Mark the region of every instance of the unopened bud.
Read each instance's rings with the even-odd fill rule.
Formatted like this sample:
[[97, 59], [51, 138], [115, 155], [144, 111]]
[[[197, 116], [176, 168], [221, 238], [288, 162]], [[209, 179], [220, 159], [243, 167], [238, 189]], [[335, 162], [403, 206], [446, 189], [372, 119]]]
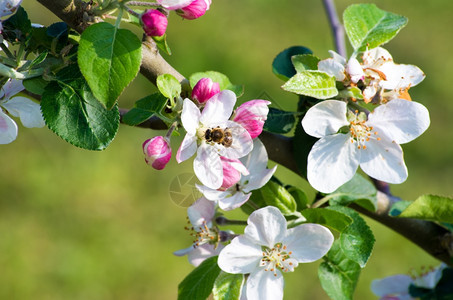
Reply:
[[252, 139], [255, 138], [261, 134], [265, 122], [270, 108], [267, 107], [271, 102], [264, 100], [251, 100], [240, 105], [236, 110], [235, 115], [233, 120], [243, 126], [247, 130], [250, 135]]
[[157, 10], [153, 9], [151, 9], [146, 11], [146, 12], [142, 14], [141, 19], [143, 24], [143, 28], [147, 36], [160, 36], [164, 35], [167, 27], [168, 23], [167, 17], [161, 12]]
[[143, 144], [143, 151], [145, 155], [145, 161], [155, 169], [160, 170], [164, 169], [167, 164], [171, 158], [171, 149], [168, 140], [161, 136], [157, 136], [153, 138], [146, 140]]
[[215, 82], [214, 82], [209, 78], [201, 78], [194, 87], [192, 93], [192, 98], [193, 100], [197, 100], [200, 104], [204, 103], [211, 98], [211, 97], [220, 92], [220, 88], [219, 83]]
[[176, 11], [178, 15], [179, 15], [184, 18], [187, 19], [191, 20], [196, 19], [204, 15], [209, 8], [211, 3], [211, 0], [194, 0], [190, 5], [183, 7]]

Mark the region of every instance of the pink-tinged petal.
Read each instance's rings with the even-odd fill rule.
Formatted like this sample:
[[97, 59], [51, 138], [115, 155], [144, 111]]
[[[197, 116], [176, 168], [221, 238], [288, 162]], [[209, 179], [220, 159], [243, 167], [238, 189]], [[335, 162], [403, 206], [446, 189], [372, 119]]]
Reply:
[[395, 142], [382, 137], [381, 140], [372, 139], [366, 143], [367, 148], [358, 150], [361, 154], [360, 167], [365, 173], [373, 178], [390, 183], [397, 184], [404, 182], [407, 178], [408, 174], [404, 161], [403, 154], [401, 147]]
[[271, 169], [267, 169], [263, 170], [259, 173], [253, 173], [249, 176], [247, 177], [248, 183], [243, 189], [244, 192], [250, 192], [250, 191], [259, 189], [267, 183], [273, 175], [275, 173], [277, 166], [275, 166]]
[[423, 81], [425, 77], [423, 71], [416, 66], [412, 65], [399, 64], [389, 63], [385, 63], [379, 70], [386, 75], [386, 80], [380, 82], [381, 87], [385, 89], [408, 88], [416, 85]]
[[212, 225], [211, 222], [215, 214], [215, 206], [216, 206], [215, 202], [209, 200], [203, 197], [201, 197], [187, 209], [188, 218], [195, 229], [206, 224], [209, 228]]
[[350, 76], [352, 82], [356, 83], [364, 78], [364, 73], [362, 67], [356, 58], [351, 58], [348, 62], [346, 66], [346, 71]]
[[400, 99], [396, 99], [376, 108], [373, 112], [369, 114], [369, 119], [367, 123], [369, 126], [373, 126], [373, 131], [382, 132], [390, 138], [399, 144], [410, 142], [419, 136], [429, 127], [430, 123], [429, 113], [425, 106], [416, 102]]
[[216, 94], [207, 101], [205, 107], [202, 112], [200, 120], [202, 124], [208, 127], [214, 127], [218, 125], [226, 122], [230, 117], [233, 111], [234, 106], [236, 102], [236, 96], [233, 91], [224, 90]]
[[166, 8], [170, 10], [174, 10], [179, 9], [186, 6], [190, 5], [194, 0], [157, 0], [157, 3], [161, 4], [164, 8]]
[[248, 224], [244, 230], [244, 235], [257, 244], [266, 246], [272, 249], [276, 243], [280, 242], [284, 238], [287, 226], [286, 220], [280, 211], [280, 210], [275, 207], [271, 206], [267, 206], [267, 207], [256, 210], [248, 217], [247, 224]]
[[222, 163], [219, 156], [213, 147], [206, 144], [202, 144], [198, 149], [196, 158], [193, 163], [194, 167], [194, 171], [197, 177], [203, 185], [213, 189], [217, 189], [221, 186], [223, 179], [223, 172]]
[[12, 120], [9, 116], [2, 112], [1, 107], [0, 110], [0, 144], [8, 144], [15, 140], [17, 136], [18, 130], [16, 123]]
[[184, 18], [189, 20], [193, 20], [198, 18], [204, 15], [209, 8], [210, 3], [204, 0], [195, 0], [189, 5], [184, 7], [177, 11], [177, 14]]
[[252, 272], [259, 267], [259, 262], [262, 257], [262, 251], [261, 246], [254, 243], [254, 242], [243, 236], [238, 236], [233, 239], [220, 253], [218, 259], [218, 264], [221, 269], [226, 272], [234, 274], [247, 274]]
[[264, 268], [263, 268], [251, 274], [247, 280], [246, 286], [247, 300], [276, 300], [283, 299], [283, 295], [284, 281], [283, 276], [279, 270], [274, 271], [277, 276], [275, 276], [273, 271], [264, 271]]
[[193, 135], [195, 135], [200, 122], [201, 114], [198, 107], [189, 99], [185, 98], [183, 104], [183, 109], [181, 115], [181, 119], [183, 126], [187, 133], [189, 133]]
[[327, 58], [329, 59], [321, 60], [318, 64], [318, 70], [326, 73], [330, 75], [335, 77], [336, 81], [341, 81], [345, 80], [345, 69], [344, 65], [336, 61], [332, 58]]
[[200, 265], [203, 261], [210, 257], [218, 255], [224, 247], [224, 245], [219, 243], [216, 249], [215, 245], [209, 244], [204, 244], [202, 245], [197, 247], [192, 251], [188, 254], [188, 260], [192, 265], [196, 267]]
[[271, 102], [263, 100], [253, 100], [246, 102], [237, 108], [235, 114], [233, 121], [234, 121], [242, 125], [249, 133], [252, 138], [253, 139], [259, 136], [262, 132], [265, 121], [266, 121], [269, 110], [268, 106]]
[[231, 195], [231, 193], [229, 190], [223, 191], [215, 189], [212, 189], [202, 185], [196, 184], [195, 184], [198, 190], [202, 193], [205, 198], [211, 201], [215, 201], [223, 199]]
[[251, 193], [245, 194], [243, 192], [237, 191], [237, 192], [230, 196], [222, 199], [220, 199], [218, 203], [220, 208], [225, 211], [235, 209], [241, 206], [246, 202], [247, 202], [251, 195]]
[[236, 168], [244, 169], [248, 174], [248, 172], [239, 160], [235, 159], [229, 159], [224, 157], [220, 157], [222, 162], [223, 170], [223, 181], [221, 187], [221, 188], [226, 189], [227, 189], [235, 185], [239, 181], [241, 177], [241, 172]]
[[253, 148], [253, 141], [249, 134], [247, 130], [237, 123], [232, 121], [227, 121], [225, 124], [231, 132], [232, 136], [232, 142], [231, 146], [227, 147], [222, 146], [223, 150], [222, 155], [228, 158], [237, 159], [243, 157], [251, 152]]
[[398, 299], [412, 299], [409, 294], [409, 287], [413, 280], [410, 276], [406, 275], [398, 274], [400, 275], [396, 275], [377, 280], [373, 280], [371, 284], [371, 289], [374, 294], [380, 297], [391, 296], [391, 295], [398, 296], [397, 300]]
[[192, 91], [192, 99], [197, 100], [200, 104], [204, 103], [216, 94], [220, 92], [220, 89], [219, 84], [220, 83], [214, 82], [209, 78], [201, 78], [194, 87]]
[[302, 121], [302, 125], [306, 133], [310, 135], [315, 137], [320, 138], [324, 136], [333, 134], [337, 133], [340, 128], [349, 124], [346, 118], [347, 111], [347, 107], [346, 103], [341, 101], [335, 100], [327, 100], [319, 103], [310, 108], [307, 112]]
[[357, 153], [355, 144], [351, 143], [349, 134], [337, 134], [325, 137], [316, 142], [312, 148], [308, 156], [307, 173], [308, 182], [316, 189], [324, 193], [330, 193], [334, 191], [353, 177], [359, 165], [360, 156]]
[[178, 163], [180, 163], [188, 159], [194, 155], [197, 150], [197, 138], [193, 135], [187, 133], [184, 138], [177, 152], [176, 159]]
[[316, 224], [303, 224], [287, 230], [285, 239], [281, 242], [287, 246], [288, 251], [293, 251], [291, 257], [296, 259], [300, 263], [306, 263], [315, 261], [323, 257], [330, 249], [334, 240], [333, 234], [324, 226]]
[[26, 127], [30, 128], [37, 127], [44, 127], [45, 123], [40, 109], [40, 105], [25, 97], [18, 96], [11, 99], [2, 105], [10, 114], [21, 119], [22, 124]]
[[166, 15], [158, 10], [154, 9], [150, 9], [141, 15], [144, 32], [145, 31], [146, 35], [151, 36], [163, 36], [165, 33], [167, 28], [168, 22]]
[[143, 149], [145, 156], [145, 161], [155, 169], [160, 170], [164, 169], [167, 163], [170, 161], [172, 152], [169, 143], [167, 139], [161, 136], [157, 136], [153, 138], [146, 141], [143, 145]]

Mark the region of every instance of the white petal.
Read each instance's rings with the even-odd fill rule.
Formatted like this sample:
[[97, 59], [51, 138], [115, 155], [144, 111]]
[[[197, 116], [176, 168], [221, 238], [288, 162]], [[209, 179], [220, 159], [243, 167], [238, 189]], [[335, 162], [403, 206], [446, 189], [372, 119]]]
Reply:
[[[380, 297], [384, 297], [388, 295], [398, 295], [398, 299], [413, 299], [409, 297], [409, 287], [413, 280], [410, 276], [406, 275], [398, 274], [400, 275], [396, 275], [377, 280], [373, 280], [371, 284], [371, 289], [374, 294]], [[410, 298], [401, 298], [401, 296], [406, 296]]]
[[157, 0], [157, 2], [163, 6], [163, 7], [168, 9], [173, 10], [179, 9], [187, 6], [191, 4], [194, 0]]
[[16, 124], [9, 116], [2, 112], [1, 107], [0, 110], [0, 144], [6, 144], [10, 143], [16, 139], [18, 131], [17, 125]]
[[257, 138], [253, 140], [253, 149], [247, 156], [240, 159], [247, 169], [252, 173], [259, 173], [267, 168], [268, 159], [268, 155], [265, 147], [261, 141]]
[[399, 64], [389, 63], [385, 63], [379, 70], [386, 75], [386, 80], [380, 82], [381, 86], [386, 89], [406, 88], [414, 86], [418, 84], [425, 79], [425, 74], [417, 66], [411, 65]]
[[382, 132], [390, 138], [400, 144], [409, 142], [421, 135], [429, 126], [430, 122], [429, 113], [425, 106], [419, 103], [402, 99], [396, 99], [378, 107], [371, 113], [369, 115], [368, 125], [373, 127], [373, 131]]
[[9, 79], [3, 86], [1, 89], [0, 94], [0, 98], [2, 98], [5, 100], [11, 99], [10, 98], [25, 89], [24, 88], [24, 87], [21, 80], [11, 79]]
[[213, 189], [217, 189], [221, 186], [223, 179], [223, 167], [220, 158], [215, 149], [210, 146], [206, 144], [202, 144], [198, 149], [197, 153], [197, 157], [195, 158], [193, 163], [194, 167], [194, 171], [196, 175], [203, 185]]
[[198, 127], [199, 127], [199, 125], [201, 114], [199, 109], [191, 100], [186, 98], [183, 103], [183, 109], [181, 115], [181, 120], [185, 130], [192, 135], [195, 135]]
[[234, 274], [245, 274], [250, 273], [259, 268], [259, 262], [262, 257], [262, 251], [261, 246], [256, 244], [244, 236], [238, 236], [233, 239], [231, 243], [226, 246], [220, 253], [218, 259], [218, 264], [221, 269], [226, 272]]
[[404, 182], [407, 178], [408, 174], [407, 169], [404, 163], [402, 148], [395, 142], [390, 141], [384, 137], [380, 140], [372, 139], [366, 143], [367, 149], [360, 149], [361, 155], [360, 168], [368, 175], [376, 179], [390, 183], [397, 184]]
[[356, 58], [350, 58], [346, 66], [346, 70], [349, 75], [350, 75], [351, 79], [352, 82], [356, 83], [364, 77], [364, 73], [362, 67]]
[[381, 47], [378, 47], [364, 52], [363, 57], [364, 66], [367, 67], [374, 68], [378, 68], [385, 63], [391, 62], [394, 60], [393, 59], [390, 53], [385, 49]]
[[205, 223], [209, 228], [213, 224], [210, 224], [215, 214], [215, 202], [209, 200], [203, 197], [201, 197], [187, 209], [188, 216], [191, 223], [195, 229], [204, 225]]
[[251, 195], [251, 193], [245, 194], [242, 192], [238, 191], [230, 196], [219, 200], [218, 204], [221, 209], [226, 211], [231, 210], [237, 208], [241, 206], [246, 202], [247, 202]]
[[263, 208], [256, 210], [250, 215], [247, 221], [247, 225], [244, 231], [244, 235], [258, 244], [266, 246], [270, 248], [274, 247], [274, 245], [282, 240], [285, 235], [286, 230], [287, 226], [286, 220], [280, 211], [280, 210], [272, 206], [268, 206]]
[[215, 189], [212, 189], [202, 185], [196, 184], [195, 185], [199, 191], [203, 194], [203, 196], [207, 198], [208, 200], [215, 201], [228, 197], [232, 193], [228, 190], [224, 191], [220, 191]]
[[287, 246], [288, 251], [293, 251], [291, 257], [296, 259], [300, 263], [306, 263], [315, 261], [323, 257], [330, 249], [334, 240], [333, 234], [324, 226], [316, 224], [303, 224], [288, 230], [285, 239], [281, 242]]
[[194, 135], [187, 133], [184, 138], [177, 152], [176, 159], [178, 163], [180, 163], [190, 158], [197, 150], [197, 139]]
[[343, 81], [345, 78], [345, 69], [344, 65], [336, 61], [332, 58], [327, 58], [329, 59], [321, 60], [318, 64], [318, 70], [326, 73], [330, 75], [335, 77], [336, 81]]
[[190, 263], [196, 267], [202, 263], [202, 262], [208, 258], [219, 254], [222, 249], [224, 248], [224, 244], [218, 244], [217, 248], [213, 248], [215, 247], [215, 245], [209, 244], [204, 244], [202, 245], [197, 247], [192, 251], [188, 253], [188, 259], [189, 263]]
[[307, 112], [302, 121], [302, 125], [306, 133], [310, 135], [315, 137], [320, 138], [324, 136], [333, 134], [337, 133], [340, 128], [349, 124], [346, 118], [347, 111], [347, 107], [345, 102], [334, 100], [327, 100], [319, 103], [310, 108]]
[[236, 95], [231, 91], [227, 90], [223, 90], [212, 97], [207, 101], [205, 107], [202, 112], [200, 120], [202, 124], [208, 127], [212, 127], [225, 122], [229, 119], [233, 111], [234, 105], [236, 101]]
[[359, 157], [355, 144], [351, 143], [349, 134], [337, 134], [325, 137], [316, 142], [312, 148], [308, 156], [307, 169], [307, 178], [311, 185], [316, 189], [324, 193], [329, 193], [334, 191], [339, 187], [351, 179], [357, 170], [359, 163]]
[[280, 271], [276, 270], [277, 277], [274, 274], [274, 272], [268, 271], [264, 271], [264, 268], [258, 271], [251, 274], [247, 280], [246, 286], [247, 300], [276, 300], [283, 299], [283, 295], [284, 281], [283, 277]]
[[226, 121], [226, 126], [230, 130], [232, 135], [233, 141], [230, 147], [224, 147], [224, 151], [222, 155], [228, 158], [237, 159], [243, 157], [251, 152], [253, 148], [253, 141], [249, 134], [247, 130], [243, 128], [240, 124], [232, 121]]
[[40, 105], [27, 98], [18, 96], [11, 99], [1, 105], [6, 109], [7, 109], [10, 114], [16, 117], [20, 117], [21, 121], [24, 126], [29, 128], [38, 127], [44, 127], [45, 123], [40, 109]]
[[172, 253], [176, 256], [183, 256], [188, 254], [194, 250], [195, 249], [193, 245], [190, 245], [192, 246], [186, 248], [175, 251]]
[[270, 179], [272, 177], [276, 170], [277, 166], [275, 166], [271, 169], [267, 169], [263, 170], [259, 173], [253, 173], [249, 176], [246, 177], [244, 181], [248, 181], [248, 182], [243, 189], [244, 192], [247, 192], [258, 189], [265, 185]]

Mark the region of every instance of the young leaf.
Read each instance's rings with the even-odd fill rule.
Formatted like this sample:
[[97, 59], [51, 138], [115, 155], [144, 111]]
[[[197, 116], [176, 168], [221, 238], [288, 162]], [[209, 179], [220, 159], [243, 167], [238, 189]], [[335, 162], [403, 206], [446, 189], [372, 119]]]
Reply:
[[160, 93], [154, 93], [143, 98], [139, 100], [135, 103], [135, 107], [133, 108], [123, 116], [122, 120], [126, 125], [134, 126], [139, 124], [145, 121], [154, 115], [160, 115], [162, 110], [165, 106], [167, 102], [167, 98]]
[[262, 129], [270, 132], [282, 134], [283, 133], [287, 133], [291, 131], [297, 121], [296, 116], [301, 113], [295, 112], [289, 112], [270, 107], [268, 115], [264, 125]]
[[192, 89], [201, 78], [209, 78], [214, 82], [220, 83], [219, 84], [219, 86], [221, 91], [226, 89], [229, 90], [233, 91], [236, 95], [238, 97], [242, 96], [242, 95], [244, 91], [244, 87], [241, 85], [236, 85], [232, 84], [227, 76], [221, 73], [214, 71], [208, 71], [204, 72], [198, 72], [191, 75], [189, 79], [190, 83], [190, 87], [191, 85]]
[[445, 197], [432, 195], [423, 195], [418, 198], [405, 209], [398, 217], [414, 218], [440, 222], [453, 223], [453, 199]]
[[159, 90], [165, 97], [174, 99], [172, 98], [178, 97], [181, 93], [181, 85], [180, 83], [175, 77], [170, 74], [164, 74], [158, 76], [156, 82], [157, 86]]
[[214, 284], [213, 293], [213, 300], [239, 300], [241, 295], [242, 287], [244, 283], [244, 274], [232, 274], [221, 272], [217, 278]]
[[339, 232], [341, 232], [347, 228], [353, 221], [352, 218], [343, 213], [337, 211], [320, 208], [314, 208], [310, 209], [306, 209], [301, 212], [303, 216], [307, 219], [307, 222], [320, 224], [326, 226]]
[[62, 138], [75, 146], [90, 150], [103, 150], [108, 146], [115, 136], [119, 126], [119, 112], [116, 105], [110, 110], [108, 110], [98, 102], [91, 92], [89, 87], [79, 71], [76, 65], [70, 65], [57, 73], [57, 81], [50, 82], [46, 87], [42, 95], [41, 106], [43, 116], [48, 127]]
[[205, 300], [210, 294], [213, 288], [216, 279], [221, 271], [217, 264], [217, 256], [213, 256], [215, 257], [208, 258], [189, 274], [178, 286], [178, 300]]
[[[274, 206], [280, 209], [280, 210], [284, 215], [292, 213], [296, 211], [297, 206], [295, 201], [292, 195], [281, 185], [271, 180], [265, 185], [260, 189], [263, 198], [266, 205]], [[252, 194], [256, 192], [255, 190]]]
[[339, 240], [336, 240], [333, 244], [330, 250], [324, 258], [324, 262], [321, 263], [318, 269], [318, 277], [323, 288], [331, 299], [336, 300], [349, 300], [353, 298], [353, 294], [360, 274], [361, 268], [357, 263], [347, 258], [341, 249]]
[[131, 31], [124, 29], [119, 29], [108, 23], [102, 22], [90, 26], [82, 34], [78, 50], [78, 63], [82, 73], [89, 85], [94, 96], [105, 106], [109, 109], [113, 107], [122, 92], [136, 76], [139, 70], [141, 61], [141, 42]]
[[330, 205], [341, 205], [346, 206], [352, 202], [355, 202], [366, 209], [370, 211], [376, 211], [377, 207], [377, 199], [376, 195], [377, 191], [373, 184], [357, 172], [352, 179], [340, 187], [335, 191], [329, 195], [330, 199], [329, 201]]
[[300, 72], [308, 70], [317, 70], [318, 68], [318, 63], [320, 60], [319, 58], [311, 54], [304, 54], [300, 55], [296, 55], [291, 57], [292, 62], [294, 67], [297, 72]]
[[311, 50], [305, 47], [301, 46], [295, 46], [288, 48], [278, 54], [275, 58], [272, 64], [272, 70], [274, 74], [282, 80], [286, 81], [297, 73], [292, 63], [291, 59], [294, 55], [307, 54], [312, 54]]
[[407, 23], [407, 18], [393, 13], [387, 12], [378, 8], [373, 4], [356, 4], [348, 7], [344, 12], [343, 17], [345, 30], [356, 53], [365, 51], [367, 48], [372, 49], [381, 45], [391, 40]]
[[306, 208], [307, 208], [308, 204], [308, 198], [305, 192], [302, 190], [294, 186], [287, 185], [285, 187], [287, 190], [293, 197], [296, 203], [297, 207], [297, 211], [301, 211]]
[[303, 71], [298, 73], [289, 79], [282, 87], [284, 90], [298, 94], [313, 97], [319, 99], [326, 99], [331, 98], [337, 95], [338, 91], [336, 88], [335, 78], [323, 72], [314, 70], [316, 71]]
[[326, 209], [330, 209], [344, 214], [352, 218], [353, 223], [341, 232], [339, 240], [342, 251], [347, 258], [356, 262], [363, 268], [366, 264], [371, 254], [375, 240], [375, 239], [371, 230], [368, 226], [363, 218], [356, 212], [348, 207], [338, 206], [330, 206]]
[[164, 34], [163, 36], [154, 36], [152, 37], [156, 44], [159, 49], [169, 55], [173, 54], [172, 53], [170, 48], [167, 42], [166, 36], [168, 35]]

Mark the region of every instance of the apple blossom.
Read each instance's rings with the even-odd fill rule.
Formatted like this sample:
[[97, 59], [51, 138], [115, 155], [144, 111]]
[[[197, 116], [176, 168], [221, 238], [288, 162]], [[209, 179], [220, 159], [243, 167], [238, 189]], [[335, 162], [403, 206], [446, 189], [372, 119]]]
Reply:
[[245, 175], [249, 175], [249, 173], [245, 166], [244, 166], [240, 160], [236, 159], [229, 159], [224, 157], [220, 157], [222, 162], [223, 170], [223, 181], [220, 189], [227, 189], [237, 184], [241, 177], [241, 172]]
[[171, 158], [171, 150], [168, 139], [161, 136], [157, 136], [153, 138], [146, 140], [143, 144], [143, 151], [145, 155], [145, 160], [147, 164], [151, 165], [154, 169], [159, 170], [163, 170]]
[[198, 103], [203, 104], [213, 96], [218, 93], [220, 92], [220, 90], [219, 83], [215, 82], [214, 82], [209, 78], [201, 78], [196, 84], [193, 89], [191, 95], [192, 99], [198, 101]]
[[147, 36], [163, 36], [165, 33], [168, 23], [167, 17], [161, 12], [158, 10], [152, 9], [150, 9], [141, 15], [141, 19], [143, 24], [143, 28]]
[[179, 256], [188, 255], [188, 260], [192, 265], [197, 266], [203, 262], [206, 259], [212, 256], [218, 255], [224, 246], [220, 242], [220, 233], [216, 227], [213, 227], [212, 220], [215, 215], [215, 203], [202, 197], [196, 201], [193, 205], [189, 207], [187, 211], [189, 220], [192, 226], [189, 230], [193, 231], [196, 238], [193, 244], [188, 248], [179, 250], [174, 252], [174, 255]]
[[239, 207], [245, 203], [250, 198], [252, 191], [260, 188], [265, 185], [276, 171], [277, 166], [275, 166], [271, 169], [267, 169], [268, 157], [265, 147], [259, 139], [255, 139], [252, 152], [247, 156], [240, 159], [249, 171], [249, 175], [243, 175], [237, 183], [229, 188], [216, 190], [200, 185], [196, 185], [199, 190], [207, 199], [218, 202], [219, 207], [224, 210], [231, 210]]
[[421, 104], [400, 99], [396, 99], [378, 107], [367, 116], [363, 113], [349, 111], [345, 102], [334, 100], [323, 101], [310, 108], [302, 121], [302, 125], [306, 133], [320, 139], [313, 146], [308, 156], [307, 173], [308, 180], [313, 187], [321, 192], [328, 193], [332, 192], [352, 178], [359, 165], [363, 171], [373, 178], [390, 183], [401, 183], [407, 179], [407, 169], [404, 163], [402, 150], [399, 144], [407, 143], [421, 135], [428, 127], [430, 122], [428, 110]]
[[319, 61], [318, 66], [318, 70], [325, 72], [330, 75], [335, 77], [336, 81], [351, 81], [354, 83], [356, 83], [363, 78], [363, 72], [359, 62], [355, 57], [351, 57], [348, 61], [343, 57], [334, 51], [330, 50], [329, 52], [332, 57], [324, 60]]
[[234, 121], [242, 125], [249, 133], [252, 138], [253, 139], [259, 136], [263, 129], [264, 124], [267, 119], [267, 117], [269, 110], [268, 106], [271, 102], [264, 100], [252, 100], [244, 103], [237, 108], [234, 115], [233, 120]]
[[191, 4], [194, 0], [157, 0], [157, 4], [158, 2], [163, 7], [170, 10], [174, 10], [182, 8], [187, 6]]
[[194, 0], [194, 1], [189, 4], [189, 5], [176, 10], [177, 14], [186, 19], [192, 20], [200, 17], [203, 16], [210, 7], [211, 3], [211, 0]]
[[231, 91], [225, 90], [217, 94], [207, 101], [205, 106], [201, 114], [198, 107], [189, 99], [184, 100], [181, 118], [183, 126], [187, 132], [177, 153], [176, 158], [179, 163], [186, 160], [197, 153], [194, 163], [194, 171], [199, 180], [208, 187], [214, 189], [218, 189], [222, 185], [223, 179], [223, 168], [220, 156], [227, 158], [234, 159], [240, 158], [248, 154], [252, 149], [253, 143], [249, 133], [241, 125], [236, 122], [229, 120], [236, 100], [236, 95]]
[[11, 115], [15, 117], [19, 117], [23, 125], [29, 128], [46, 126], [40, 110], [40, 105], [25, 97], [20, 96], [12, 97], [24, 89], [21, 81], [13, 79], [9, 79], [1, 89], [0, 94], [0, 144], [6, 144], [10, 143], [16, 139], [18, 130], [16, 123], [5, 113], [5, 110]]
[[321, 258], [329, 251], [334, 239], [332, 233], [324, 226], [317, 224], [303, 224], [287, 230], [287, 223], [283, 215], [276, 207], [269, 206], [255, 211], [249, 216], [243, 235], [234, 238], [220, 253], [218, 259], [218, 265], [225, 272], [236, 274], [250, 274], [246, 283], [246, 295], [249, 300], [258, 299], [262, 300], [271, 299], [283, 299], [284, 280], [281, 272], [292, 272], [298, 264], [312, 262]]

